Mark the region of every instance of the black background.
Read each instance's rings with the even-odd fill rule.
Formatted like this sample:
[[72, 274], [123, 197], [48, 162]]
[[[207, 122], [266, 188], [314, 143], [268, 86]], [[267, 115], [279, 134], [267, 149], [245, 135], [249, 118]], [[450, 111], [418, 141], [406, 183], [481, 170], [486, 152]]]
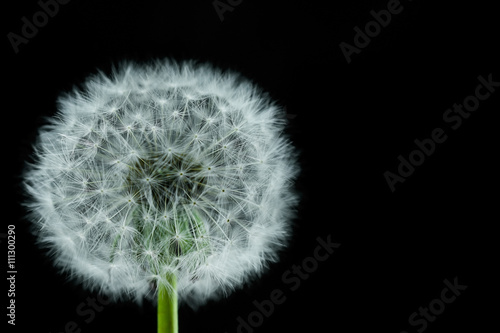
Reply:
[[[327, 3], [296, 1], [243, 1], [225, 14], [222, 22], [210, 1], [70, 1], [15, 54], [6, 35], [10, 32], [20, 34], [23, 15], [30, 19], [40, 8], [35, 0], [3, 3], [4, 39], [4, 99], [2, 130], [3, 206], [2, 234], [10, 223], [16, 226], [17, 265], [16, 296], [16, 326], [9, 331], [63, 332], [67, 322], [75, 321], [83, 332], [156, 332], [155, 306], [147, 303], [141, 308], [132, 303], [108, 304], [88, 323], [74, 310], [89, 297], [96, 297], [57, 273], [43, 253], [34, 246], [22, 206], [21, 172], [44, 116], [54, 115], [56, 98], [99, 68], [105, 71], [122, 59], [145, 61], [154, 58], [195, 59], [239, 71], [271, 94], [290, 114], [288, 133], [301, 154], [301, 174], [296, 185], [302, 196], [291, 244], [276, 263], [255, 283], [237, 291], [225, 300], [209, 303], [195, 312], [184, 305], [179, 308], [180, 332], [237, 332], [239, 316], [246, 319], [255, 308], [252, 302], [266, 300], [273, 289], [283, 290], [286, 299], [254, 332], [326, 331], [331, 332], [418, 332], [408, 322], [408, 316], [440, 296], [444, 279], [454, 280], [469, 287], [427, 327], [426, 332], [489, 331], [488, 327], [497, 327], [498, 306], [497, 286], [498, 247], [495, 226], [498, 222], [498, 116], [500, 87], [455, 132], [441, 119], [446, 110], [475, 92], [479, 74], [500, 82], [499, 21], [495, 7], [466, 2], [401, 1], [404, 8], [359, 54], [352, 54], [352, 62], [348, 64], [339, 46], [342, 41], [353, 45], [354, 26], [362, 27], [371, 20], [370, 11], [386, 9], [388, 1], [339, 1]], [[383, 176], [385, 171], [397, 172], [399, 154], [407, 157], [416, 147], [413, 140], [428, 138], [435, 127], [445, 128], [448, 139], [392, 193]], [[318, 238], [328, 237], [342, 245], [293, 291], [281, 275], [313, 254]], [[2, 307], [6, 313], [8, 285], [4, 283]], [[6, 238], [2, 238], [1, 249], [6, 254]]]

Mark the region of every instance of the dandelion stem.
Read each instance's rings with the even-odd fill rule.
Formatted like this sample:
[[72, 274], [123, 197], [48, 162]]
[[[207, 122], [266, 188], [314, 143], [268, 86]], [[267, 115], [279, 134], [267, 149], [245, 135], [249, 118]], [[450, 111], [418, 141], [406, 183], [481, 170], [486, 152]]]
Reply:
[[168, 288], [162, 285], [159, 287], [158, 300], [158, 311], [157, 315], [158, 321], [158, 333], [178, 333], [178, 303], [176, 289], [176, 278], [175, 274], [168, 274], [167, 277], [168, 282], [172, 288]]

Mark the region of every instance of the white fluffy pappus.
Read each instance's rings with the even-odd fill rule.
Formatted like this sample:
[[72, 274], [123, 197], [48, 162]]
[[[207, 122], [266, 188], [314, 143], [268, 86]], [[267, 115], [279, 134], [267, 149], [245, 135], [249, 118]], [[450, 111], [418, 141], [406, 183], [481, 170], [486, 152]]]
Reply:
[[24, 185], [29, 197], [25, 202], [40, 245], [48, 248], [56, 266], [89, 289], [107, 294], [115, 299], [134, 299], [140, 304], [144, 298], [155, 299], [160, 286], [172, 289], [166, 274], [176, 274], [178, 299], [194, 308], [229, 292], [260, 275], [268, 263], [278, 259], [277, 251], [286, 245], [297, 199], [292, 183], [299, 172], [294, 148], [282, 133], [286, 123], [284, 111], [249, 81], [232, 72], [224, 72], [205, 64], [159, 60], [149, 64], [123, 63], [110, 76], [100, 73], [87, 78], [83, 87], [59, 98], [57, 114], [42, 128], [34, 148], [34, 157], [24, 173]]

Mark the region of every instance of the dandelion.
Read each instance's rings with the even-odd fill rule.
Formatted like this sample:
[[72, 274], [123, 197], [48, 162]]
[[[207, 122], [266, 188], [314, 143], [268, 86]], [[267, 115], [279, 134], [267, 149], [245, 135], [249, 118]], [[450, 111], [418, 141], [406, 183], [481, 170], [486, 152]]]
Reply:
[[286, 124], [284, 112], [254, 85], [235, 73], [223, 72], [208, 65], [163, 60], [145, 65], [125, 63], [116, 68], [111, 76], [100, 73], [87, 79], [82, 88], [58, 98], [58, 114], [41, 129], [34, 151], [34, 159], [25, 172], [24, 181], [28, 196], [26, 203], [40, 245], [48, 248], [56, 266], [90, 290], [104, 293], [115, 299], [154, 300], [158, 302], [158, 332], [177, 332], [177, 302], [182, 302], [194, 308], [225, 295], [261, 274], [270, 262], [278, 260], [278, 250], [285, 246], [290, 232], [290, 223], [297, 197], [291, 186], [298, 172], [294, 149], [282, 132]]

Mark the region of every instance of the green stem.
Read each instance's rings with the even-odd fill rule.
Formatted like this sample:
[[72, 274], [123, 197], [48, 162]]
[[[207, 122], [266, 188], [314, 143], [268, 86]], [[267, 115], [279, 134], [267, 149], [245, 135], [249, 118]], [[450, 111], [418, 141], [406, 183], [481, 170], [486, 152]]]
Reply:
[[158, 299], [158, 311], [157, 315], [158, 321], [157, 328], [158, 326], [158, 333], [178, 333], [178, 303], [176, 289], [176, 278], [175, 274], [168, 274], [167, 279], [173, 289], [168, 289], [164, 286], [159, 286]]

